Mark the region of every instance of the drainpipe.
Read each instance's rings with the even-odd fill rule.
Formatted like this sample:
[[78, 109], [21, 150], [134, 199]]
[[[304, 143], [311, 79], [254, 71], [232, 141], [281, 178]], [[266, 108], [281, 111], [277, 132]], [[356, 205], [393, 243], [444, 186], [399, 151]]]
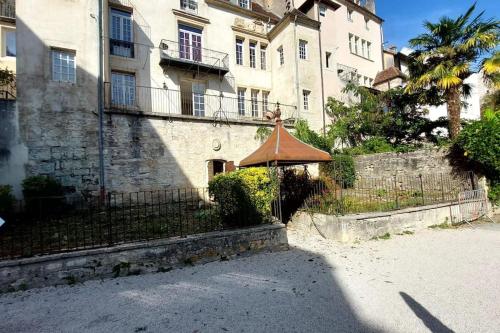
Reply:
[[383, 70], [387, 69], [385, 67], [384, 48], [384, 41], [383, 26], [383, 22], [381, 22], [380, 29], [381, 40], [381, 44], [382, 62], [382, 68]]
[[317, 17], [317, 21], [320, 22], [320, 25], [318, 29], [318, 38], [319, 44], [320, 62], [321, 92], [322, 108], [323, 130], [323, 136], [326, 137], [326, 130], [325, 99], [324, 83], [323, 64], [322, 60], [323, 58], [321, 32], [321, 26], [319, 10], [319, 6], [321, 5], [321, 0], [319, 0], [318, 3]]
[[300, 117], [301, 113], [299, 87], [299, 69], [298, 64], [297, 45], [296, 28], [297, 24], [296, 23], [297, 19], [297, 15], [295, 15], [294, 22], [294, 44], [293, 49], [295, 61], [296, 82], [296, 86], [297, 106], [298, 116], [300, 120]]
[[98, 118], [99, 122], [98, 133], [98, 141], [99, 163], [99, 173], [100, 195], [101, 200], [105, 200], [105, 183], [104, 160], [103, 152], [104, 148], [104, 139], [103, 128], [104, 116], [103, 79], [103, 66], [104, 68], [103, 59], [103, 0], [99, 0], [99, 17], [98, 21], [99, 29], [99, 63], [98, 86]]

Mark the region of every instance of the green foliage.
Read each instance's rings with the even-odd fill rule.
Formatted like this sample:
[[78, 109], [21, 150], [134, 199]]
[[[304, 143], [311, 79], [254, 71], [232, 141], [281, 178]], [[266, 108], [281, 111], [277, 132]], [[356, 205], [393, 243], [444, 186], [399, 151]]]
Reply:
[[258, 224], [266, 220], [270, 215], [272, 202], [276, 197], [278, 189], [278, 183], [276, 178], [265, 168], [248, 168], [229, 173], [217, 175], [209, 184], [209, 191], [219, 206], [219, 213], [223, 223], [227, 226], [242, 226]]
[[492, 203], [498, 206], [500, 206], [500, 182], [499, 182], [495, 184], [490, 184], [490, 186], [488, 192], [488, 197]]
[[288, 221], [297, 210], [303, 205], [304, 201], [311, 193], [314, 187], [314, 183], [307, 172], [301, 172], [295, 169], [285, 169], [281, 181], [281, 197], [283, 202], [282, 207], [282, 212], [284, 221]]
[[256, 133], [254, 137], [255, 140], [259, 140], [262, 143], [266, 141], [272, 133], [272, 129], [266, 126], [259, 126], [256, 131]]
[[15, 198], [12, 193], [12, 187], [9, 185], [0, 185], [0, 214], [9, 212], [12, 210], [15, 200]]
[[320, 172], [325, 176], [342, 183], [343, 187], [347, 188], [353, 186], [356, 178], [355, 167], [354, 160], [352, 156], [343, 154], [333, 154], [331, 162], [320, 164]]
[[12, 83], [15, 79], [15, 76], [13, 72], [7, 68], [3, 69], [0, 69], [0, 86]]
[[298, 120], [295, 125], [295, 130], [293, 134], [295, 137], [303, 142], [323, 151], [330, 152], [332, 147], [332, 143], [329, 139], [324, 137], [310, 129], [306, 120]]
[[495, 182], [500, 181], [500, 111], [494, 112], [489, 111], [485, 113], [483, 119], [472, 122], [464, 128], [455, 142], [453, 147], [458, 151], [463, 152], [463, 156], [474, 165], [479, 172], [485, 175], [491, 180]]
[[48, 197], [63, 196], [63, 188], [60, 182], [53, 178], [46, 176], [32, 176], [23, 180], [22, 185], [23, 190], [23, 194], [26, 199], [30, 198], [43, 197]]

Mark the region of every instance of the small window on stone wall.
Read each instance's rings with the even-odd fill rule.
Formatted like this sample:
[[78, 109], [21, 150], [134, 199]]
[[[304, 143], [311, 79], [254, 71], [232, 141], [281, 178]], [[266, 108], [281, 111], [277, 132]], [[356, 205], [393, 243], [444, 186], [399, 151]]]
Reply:
[[215, 175], [222, 173], [224, 174], [226, 161], [222, 160], [209, 160], [207, 164], [208, 174], [208, 180], [209, 182], [213, 179]]

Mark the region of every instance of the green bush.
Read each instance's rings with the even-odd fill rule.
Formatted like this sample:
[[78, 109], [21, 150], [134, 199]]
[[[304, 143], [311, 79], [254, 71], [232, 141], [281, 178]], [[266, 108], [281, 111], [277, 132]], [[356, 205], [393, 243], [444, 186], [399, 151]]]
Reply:
[[499, 206], [500, 206], [500, 183], [495, 183], [497, 184], [491, 184], [489, 188], [488, 195], [488, 197], [493, 204]]
[[342, 184], [344, 188], [352, 187], [354, 184], [356, 176], [355, 169], [354, 160], [352, 156], [343, 154], [333, 154], [331, 162], [325, 163], [320, 165], [320, 171], [323, 175], [328, 177]]
[[210, 194], [218, 204], [219, 208], [219, 212], [222, 222], [227, 226], [232, 227], [253, 225], [261, 223], [267, 219], [270, 215], [273, 201], [276, 197], [278, 188], [278, 183], [274, 176], [272, 176], [266, 168], [248, 168], [229, 173], [217, 175], [209, 184], [209, 190]]
[[48, 197], [61, 196], [64, 194], [62, 184], [57, 180], [48, 176], [32, 176], [23, 180], [22, 185], [24, 198]]
[[294, 169], [286, 169], [283, 174], [281, 181], [282, 214], [284, 222], [288, 221], [299, 208], [304, 205], [305, 200], [312, 194], [314, 187], [314, 183], [306, 172], [302, 172]]
[[12, 194], [12, 187], [9, 185], [0, 185], [0, 214], [4, 214], [10, 212], [14, 206], [15, 198]]

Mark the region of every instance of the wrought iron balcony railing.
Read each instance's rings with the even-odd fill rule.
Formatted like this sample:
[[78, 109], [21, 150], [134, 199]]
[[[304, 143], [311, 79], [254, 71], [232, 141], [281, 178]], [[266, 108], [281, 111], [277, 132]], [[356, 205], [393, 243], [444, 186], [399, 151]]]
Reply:
[[[223, 121], [228, 120], [268, 121], [266, 114], [267, 111], [275, 111], [278, 105], [277, 103], [272, 103], [257, 99], [243, 99], [236, 97], [230, 97], [199, 93], [188, 91], [183, 91], [160, 88], [138, 86], [134, 87], [112, 87], [109, 82], [105, 84], [105, 102], [106, 108], [110, 110], [143, 112], [160, 115], [165, 115], [195, 117], [206, 117]], [[299, 116], [295, 106], [280, 103], [279, 106], [282, 114], [281, 119], [290, 122], [294, 120]]]
[[0, 1], [0, 17], [3, 17], [15, 19], [16, 18], [15, 1], [11, 0], [6, 0], [8, 1]]
[[228, 54], [226, 53], [200, 47], [193, 44], [184, 43], [163, 39], [159, 45], [161, 60], [161, 65], [166, 66], [175, 66], [187, 69], [194, 69], [198, 70], [201, 66], [209, 72], [221, 72], [224, 74], [229, 71], [229, 65]]

